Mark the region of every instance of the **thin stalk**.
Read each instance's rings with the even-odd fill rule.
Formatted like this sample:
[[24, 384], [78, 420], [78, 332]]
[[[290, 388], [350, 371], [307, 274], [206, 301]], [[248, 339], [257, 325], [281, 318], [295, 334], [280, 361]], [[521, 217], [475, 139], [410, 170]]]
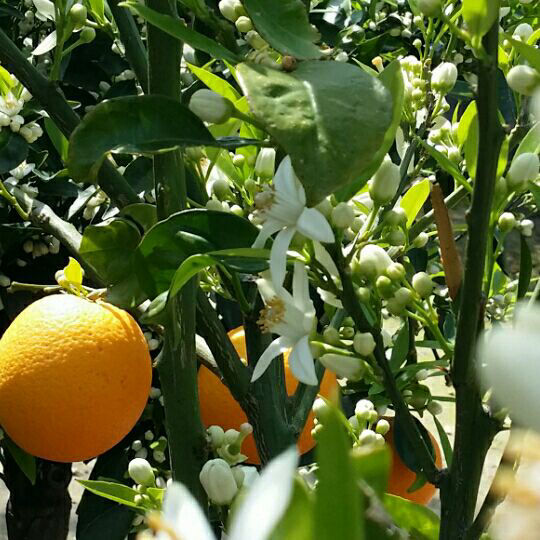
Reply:
[[109, 6], [117, 26], [120, 37], [125, 49], [126, 57], [138, 80], [145, 94], [148, 93], [148, 62], [147, 53], [141, 38], [135, 21], [131, 13], [127, 8], [119, 7], [119, 0], [109, 0]]
[[479, 486], [486, 455], [497, 429], [497, 425], [484, 410], [481, 393], [476, 380], [476, 369], [474, 357], [478, 334], [483, 325], [483, 296], [482, 292], [487, 246], [491, 239], [489, 235], [489, 221], [493, 200], [499, 153], [504, 134], [498, 116], [497, 77], [498, 27], [497, 21], [483, 40], [487, 56], [479, 61], [477, 103], [480, 135], [478, 155], [478, 167], [473, 194], [470, 216], [467, 255], [457, 327], [455, 351], [451, 374], [456, 393], [456, 409], [455, 440], [452, 464], [448, 474], [441, 483], [441, 519], [440, 540], [466, 539], [475, 540], [479, 535], [472, 527]]
[[[174, 479], [182, 481], [205, 508], [206, 496], [199, 480], [199, 473], [207, 457], [206, 433], [200, 417], [197, 378], [197, 364], [195, 342], [195, 332], [197, 287], [193, 279], [183, 289], [180, 295], [168, 301], [163, 352], [157, 365], [163, 394], [172, 474]], [[149, 88], [151, 93], [179, 99], [181, 88], [180, 77], [181, 43], [150, 24], [148, 28]], [[184, 166], [181, 153], [176, 151], [154, 156], [153, 167], [158, 219], [162, 220], [187, 206], [187, 198]], [[148, 0], [148, 6], [158, 12], [175, 16], [169, 0]]]
[[[64, 135], [69, 138], [71, 134], [80, 122], [79, 116], [75, 113], [59, 90], [55, 83], [51, 82], [36, 70], [4, 32], [0, 28], [0, 62], [24, 85], [47, 112]], [[105, 160], [98, 177], [99, 185], [118, 207], [140, 202], [138, 196], [121, 174], [117, 170], [110, 160]]]

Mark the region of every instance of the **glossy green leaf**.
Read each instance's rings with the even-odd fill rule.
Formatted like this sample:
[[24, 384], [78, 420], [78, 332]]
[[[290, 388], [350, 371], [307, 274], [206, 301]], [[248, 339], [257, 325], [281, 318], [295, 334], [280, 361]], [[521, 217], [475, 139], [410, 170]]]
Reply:
[[474, 179], [476, 177], [476, 173], [479, 138], [479, 127], [478, 116], [476, 113], [472, 118], [470, 122], [464, 145], [465, 159], [466, 165], [470, 178]]
[[29, 149], [28, 143], [18, 134], [13, 132], [9, 129], [2, 129], [0, 132], [0, 175], [8, 172], [16, 167], [26, 159]]
[[528, 291], [532, 275], [532, 268], [533, 270], [531, 251], [526, 239], [523, 235], [520, 235], [520, 268], [518, 284], [517, 298], [519, 299], [524, 298]]
[[105, 12], [104, 0], [85, 0], [84, 4], [85, 3], [97, 20], [99, 22], [105, 22], [105, 15], [104, 10]]
[[13, 81], [10, 74], [4, 67], [0, 66], [0, 92], [4, 93], [4, 94], [8, 93], [13, 86]]
[[127, 275], [132, 273], [133, 260], [134, 252], [140, 240], [140, 233], [135, 225], [124, 219], [115, 219], [111, 221], [86, 227], [79, 251], [80, 255], [96, 270], [105, 283], [109, 285], [119, 282]]
[[397, 338], [393, 347], [390, 361], [390, 365], [393, 372], [398, 371], [405, 361], [407, 357], [409, 350], [409, 324], [407, 319], [402, 326], [398, 334]]
[[250, 144], [250, 141], [235, 139], [215, 140], [202, 121], [185, 106], [173, 99], [161, 96], [129, 96], [103, 101], [87, 114], [71, 136], [68, 158], [68, 168], [74, 179], [80, 181], [93, 181], [107, 153], [156, 153], [187, 146], [219, 146], [232, 148], [244, 144]]
[[[477, 109], [475, 101], [471, 101], [464, 112], [459, 121], [457, 132], [457, 140], [460, 147], [464, 145], [467, 139], [471, 124], [473, 120], [477, 115]], [[458, 109], [456, 106], [456, 112]]]
[[453, 455], [453, 450], [447, 434], [443, 426], [439, 420], [436, 415], [432, 415], [435, 424], [438, 432], [439, 438], [445, 459], [447, 468], [450, 468], [452, 463]]
[[519, 53], [531, 66], [540, 71], [540, 50], [535, 47], [521, 41], [513, 38], [507, 35], [505, 38], [508, 39], [513, 46]]
[[503, 175], [506, 169], [508, 162], [509, 146], [510, 138], [506, 136], [503, 140], [499, 154], [497, 169], [497, 178]]
[[44, 123], [45, 129], [50, 139], [58, 153], [61, 159], [64, 163], [67, 161], [69, 142], [68, 140], [58, 128], [54, 122], [49, 118], [45, 118]]
[[522, 140], [515, 153], [513, 159], [516, 159], [516, 157], [523, 153], [533, 153], [540, 154], [540, 122], [533, 125]]
[[119, 5], [131, 8], [147, 21], [173, 37], [188, 44], [193, 48], [207, 53], [214, 58], [225, 60], [234, 64], [240, 61], [239, 57], [235, 54], [216, 41], [190, 28], [181, 20], [168, 15], [161, 14], [134, 0], [130, 0]]
[[392, 457], [388, 445], [373, 447], [374, 446], [365, 447], [358, 447], [353, 449], [351, 456], [353, 466], [357, 478], [363, 480], [374, 490], [378, 497], [382, 497], [386, 491], [391, 467]]
[[386, 494], [383, 500], [384, 506], [398, 527], [411, 533], [411, 538], [420, 538], [423, 540], [438, 540], [440, 523], [437, 515], [431, 510], [424, 506], [394, 495]]
[[534, 201], [537, 208], [540, 212], [540, 187], [533, 183], [529, 183], [529, 184], [528, 188], [533, 196]]
[[328, 195], [348, 185], [370, 167], [373, 156], [379, 149], [392, 122], [392, 99], [390, 93], [378, 79], [349, 64], [331, 61], [325, 62], [308, 61], [300, 63], [297, 69], [290, 74], [260, 65], [243, 63], [236, 68], [244, 92], [247, 96], [253, 113], [264, 123], [268, 131], [291, 157], [294, 169], [305, 189], [308, 206], [315, 205]]
[[[412, 471], [417, 473], [421, 473], [421, 467], [415, 452], [409, 442], [405, 431], [402, 426], [402, 422], [397, 415], [394, 421], [393, 440], [396, 451], [406, 466]], [[435, 451], [427, 430], [419, 420], [415, 418], [415, 422], [423, 438], [433, 457], [435, 457]]]
[[321, 55], [321, 51], [314, 43], [319, 39], [319, 35], [309, 22], [305, 4], [300, 0], [282, 0], [275, 2], [264, 0], [244, 0], [243, 4], [256, 29], [265, 40], [276, 50], [285, 55], [289, 55], [301, 60], [318, 59]]
[[404, 85], [402, 71], [400, 62], [396, 60], [391, 63], [379, 74], [378, 78], [385, 86], [391, 95], [392, 101], [392, 118], [391, 123], [386, 132], [383, 140], [379, 148], [375, 153], [368, 168], [351, 183], [336, 194], [339, 200], [348, 200], [358, 192], [376, 172], [380, 166], [385, 156], [393, 145], [398, 127], [399, 127], [402, 115], [404, 94]]
[[424, 141], [420, 141], [422, 145], [431, 156], [436, 160], [440, 167], [452, 176], [456, 181], [460, 185], [464, 187], [467, 191], [472, 192], [472, 188], [465, 178], [461, 173], [458, 167], [446, 157], [446, 156]]
[[118, 503], [125, 505], [138, 510], [143, 510], [143, 508], [134, 502], [135, 496], [139, 494], [136, 490], [125, 485], [113, 482], [94, 480], [78, 480], [79, 483], [86, 489], [95, 494]]
[[145, 232], [157, 223], [157, 210], [154, 205], [145, 203], [134, 203], [121, 209], [118, 215], [120, 217], [126, 217], [131, 219], [137, 223]]
[[401, 200], [400, 204], [407, 216], [407, 227], [411, 226], [429, 196], [430, 190], [430, 183], [428, 179], [424, 179], [413, 186], [407, 191]]
[[319, 468], [317, 472], [318, 481], [316, 493], [314, 540], [360, 540], [365, 538], [364, 528], [363, 498], [357, 483], [350, 455], [350, 444], [346, 430], [341, 421], [338, 412], [335, 407], [331, 406], [324, 410], [321, 420], [323, 427], [318, 437], [316, 451], [317, 461]]
[[36, 458], [25, 451], [9, 439], [4, 439], [3, 443], [4, 447], [11, 455], [21, 470], [28, 479], [32, 485], [35, 485], [36, 479]]
[[179, 212], [158, 223], [147, 232], [140, 244], [138, 250], [145, 262], [146, 267], [155, 287], [153, 291], [147, 291], [151, 298], [168, 289], [175, 273], [178, 268], [187, 257], [223, 249], [246, 248], [252, 245], [258, 233], [258, 229], [247, 220], [230, 213], [195, 209]]
[[469, 31], [477, 41], [485, 35], [498, 18], [499, 12], [499, 0], [462, 0], [462, 15]]
[[196, 66], [188, 63], [188, 66], [191, 72], [211, 90], [230, 100], [234, 103], [241, 97], [234, 87], [224, 79], [213, 73], [207, 69]]

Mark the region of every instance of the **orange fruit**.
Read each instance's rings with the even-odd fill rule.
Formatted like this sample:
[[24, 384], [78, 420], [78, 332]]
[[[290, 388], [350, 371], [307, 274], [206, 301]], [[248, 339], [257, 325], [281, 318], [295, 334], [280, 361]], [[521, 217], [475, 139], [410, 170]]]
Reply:
[[[206, 427], [213, 425], [220, 425], [224, 430], [231, 429], [238, 429], [240, 425], [248, 420], [243, 410], [233, 397], [228, 389], [213, 372], [204, 366], [201, 366], [198, 373], [198, 385], [202, 420]], [[311, 431], [314, 426], [314, 414], [310, 412], [304, 428], [298, 439], [297, 445], [301, 455], [313, 448], [315, 443], [311, 435]], [[242, 361], [247, 365], [247, 354], [244, 329], [240, 327], [228, 332], [230, 339]], [[242, 447], [242, 453], [248, 457], [248, 463], [259, 464], [260, 460], [253, 435], [249, 435], [244, 441]], [[327, 370], [322, 380], [319, 392], [322, 396], [328, 396], [337, 383], [335, 375]], [[288, 395], [293, 395], [298, 383], [289, 368], [288, 361], [288, 353], [284, 353], [286, 386]]]
[[55, 461], [66, 462], [86, 460], [104, 452], [120, 441], [136, 423], [146, 404], [151, 384], [152, 371], [151, 360], [145, 339], [137, 323], [127, 312], [105, 302], [95, 302], [67, 294], [56, 294], [38, 300], [21, 312], [11, 324], [0, 341], [0, 423], [15, 443], [32, 455]]
[[[413, 485], [417, 474], [407, 467], [399, 455], [395, 447], [393, 432], [393, 419], [388, 418], [391, 428], [385, 437], [392, 453], [392, 466], [389, 479], [387, 492], [391, 494], [396, 495], [414, 502], [425, 505], [432, 499], [436, 491], [436, 487], [433, 484], [427, 483], [418, 490], [411, 492], [406, 491]], [[431, 433], [429, 433], [435, 452], [437, 467], [442, 468], [442, 458], [440, 448], [436, 440]]]

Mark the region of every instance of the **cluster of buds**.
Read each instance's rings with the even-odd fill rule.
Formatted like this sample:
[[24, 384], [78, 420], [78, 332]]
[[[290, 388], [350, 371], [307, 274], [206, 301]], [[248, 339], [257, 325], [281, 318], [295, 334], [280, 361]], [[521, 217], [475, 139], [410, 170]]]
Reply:
[[128, 465], [128, 475], [135, 484], [134, 488], [137, 492], [133, 502], [148, 509], [159, 509], [161, 504], [149, 488], [158, 488], [165, 489], [167, 484], [163, 477], [156, 477], [156, 471], [146, 459], [142, 458], [133, 458]]
[[447, 157], [451, 161], [459, 165], [462, 160], [462, 156], [459, 145], [457, 141], [457, 124], [452, 124], [441, 115], [434, 120], [428, 136], [428, 140], [435, 148], [438, 151]]
[[415, 57], [411, 55], [403, 58], [400, 62], [404, 79], [404, 108], [405, 118], [409, 123], [414, 124], [416, 120], [416, 112], [425, 107], [427, 83], [423, 76], [423, 63]]
[[231, 429], [225, 431], [219, 426], [210, 426], [207, 430], [208, 441], [214, 453], [231, 465], [235, 465], [245, 461], [248, 457], [241, 453], [242, 442], [254, 431], [252, 427], [249, 423], [245, 423], [240, 426], [239, 430]]
[[30, 144], [36, 141], [43, 134], [43, 130], [37, 123], [33, 122], [25, 123], [25, 118], [20, 114], [22, 111], [26, 102], [33, 98], [26, 88], [22, 87], [12, 75], [12, 88], [3, 95], [0, 95], [0, 132], [3, 128], [7, 128], [16, 133], [18, 133]]
[[149, 451], [152, 452], [152, 457], [155, 462], [161, 465], [167, 461], [165, 452], [168, 444], [167, 438], [165, 436], [161, 436], [156, 440], [155, 435], [151, 430], [147, 430], [144, 434], [143, 440], [138, 439], [132, 442], [131, 446], [131, 450], [135, 452], [135, 458], [147, 459], [149, 455]]

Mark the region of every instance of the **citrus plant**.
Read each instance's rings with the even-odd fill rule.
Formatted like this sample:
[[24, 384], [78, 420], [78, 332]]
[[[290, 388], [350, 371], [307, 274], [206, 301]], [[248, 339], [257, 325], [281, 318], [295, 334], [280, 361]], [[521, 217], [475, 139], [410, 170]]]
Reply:
[[[539, 429], [535, 411], [538, 279], [535, 275], [534, 218], [539, 206], [540, 101], [539, 6], [535, 0], [219, 0], [16, 0], [0, 0], [0, 292], [3, 336], [0, 340], [0, 416], [4, 478], [11, 495], [7, 517], [9, 538], [67, 538], [71, 463], [96, 459], [77, 510], [77, 539], [211, 539], [223, 532], [233, 539], [420, 538], [448, 540], [505, 537], [504, 528], [490, 527], [496, 507], [506, 495], [519, 501], [514, 473], [521, 456], [510, 444], [494, 484], [483, 471], [493, 440], [520, 425]], [[485, 500], [479, 500], [480, 484], [490, 486]], [[445, 411], [455, 423], [449, 437]]]

